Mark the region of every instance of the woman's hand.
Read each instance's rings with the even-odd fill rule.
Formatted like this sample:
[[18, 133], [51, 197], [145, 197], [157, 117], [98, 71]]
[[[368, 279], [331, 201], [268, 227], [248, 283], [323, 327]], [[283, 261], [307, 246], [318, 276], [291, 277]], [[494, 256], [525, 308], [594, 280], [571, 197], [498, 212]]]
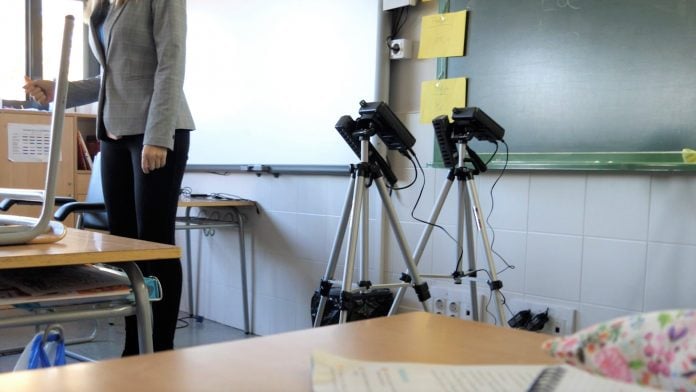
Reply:
[[142, 150], [141, 159], [141, 167], [144, 173], [147, 174], [153, 171], [165, 166], [166, 162], [167, 153], [168, 149], [164, 147], [157, 146], [151, 145], [144, 145]]
[[54, 100], [54, 94], [55, 84], [53, 81], [45, 80], [33, 80], [27, 76], [24, 76], [25, 84], [23, 87], [26, 93], [37, 102], [42, 105], [46, 105]]

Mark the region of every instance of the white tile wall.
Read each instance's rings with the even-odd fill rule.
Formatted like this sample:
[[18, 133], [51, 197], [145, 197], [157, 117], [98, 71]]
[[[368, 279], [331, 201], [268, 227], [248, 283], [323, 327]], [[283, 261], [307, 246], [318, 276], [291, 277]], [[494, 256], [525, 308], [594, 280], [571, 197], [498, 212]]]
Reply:
[[632, 312], [615, 308], [602, 307], [593, 305], [581, 304], [577, 313], [577, 328], [580, 329], [588, 327], [600, 322], [632, 314], [639, 313], [637, 312]]
[[600, 238], [585, 238], [583, 254], [581, 301], [586, 303], [640, 311], [643, 307], [645, 276], [646, 242], [624, 241]]
[[[529, 219], [530, 175], [526, 173], [522, 173], [508, 172], [500, 178], [500, 172], [493, 172], [477, 177], [477, 185], [480, 203], [487, 218], [491, 210], [491, 206], [493, 206], [492, 214], [490, 214], [489, 223], [494, 227], [498, 229], [504, 229], [526, 231]], [[497, 179], [498, 180], [494, 187], [491, 195], [491, 188]]]
[[587, 186], [587, 195], [585, 213], [585, 235], [591, 236], [645, 241], [647, 237], [650, 200], [650, 176], [622, 175], [602, 175], [588, 177]]
[[666, 176], [653, 176], [650, 193], [650, 216], [649, 239], [651, 241], [696, 245], [696, 225], [692, 224], [696, 219], [696, 182], [689, 176]]
[[[526, 257], [527, 237], [525, 232], [516, 231], [496, 230], [494, 241], [491, 235], [492, 250], [498, 255], [494, 254], [494, 258], [499, 280], [503, 281], [503, 287], [504, 291], [516, 292], [521, 293], [525, 292]], [[485, 250], [483, 246], [479, 244], [478, 252], [479, 268], [488, 268], [487, 261], [484, 254]], [[505, 265], [505, 261], [509, 265], [515, 268], [509, 268]]]
[[581, 235], [583, 231], [586, 186], [585, 175], [571, 174], [567, 175], [557, 174], [539, 174], [531, 177], [530, 185], [528, 229], [533, 232]]
[[571, 301], [577, 301], [580, 297], [580, 278], [582, 254], [582, 237], [554, 234], [529, 233], [527, 237], [527, 246], [525, 280], [525, 292], [531, 295], [554, 298]]
[[[504, 284], [503, 293], [533, 297], [539, 300], [560, 301], [578, 308], [578, 328], [606, 317], [656, 309], [696, 306], [696, 287], [691, 283], [696, 270], [696, 242], [689, 234], [693, 229], [691, 215], [696, 206], [689, 195], [694, 189], [688, 176], [676, 175], [536, 174], [512, 172], [503, 177], [494, 192], [495, 208], [490, 221], [495, 231], [494, 250], [516, 267], [499, 275]], [[323, 182], [329, 186], [316, 188], [322, 195], [333, 195], [339, 212], [348, 178], [311, 176], [312, 182], [299, 175], [283, 180], [269, 176], [229, 175], [221, 183], [219, 175], [187, 174], [185, 182], [197, 192], [215, 190], [215, 184], [237, 183], [234, 193], [253, 199], [263, 199], [271, 187], [275, 195], [269, 203], [280, 210], [274, 210], [261, 202], [261, 215], [248, 211], [250, 233], [246, 240], [254, 245], [247, 251], [253, 263], [253, 288], [255, 296], [255, 329], [260, 333], [272, 333], [301, 328], [309, 323], [302, 313], [309, 313], [309, 300], [326, 268], [339, 217], [332, 214], [322, 215], [320, 211], [331, 212], [330, 202], [315, 198], [312, 203], [282, 201], [280, 195], [298, 195], [289, 188]], [[214, 238], [194, 234], [194, 258], [199, 255], [204, 261], [201, 273], [201, 309], [207, 317], [242, 328], [238, 254], [237, 232], [233, 230], [218, 230]], [[419, 264], [419, 273], [450, 274], [455, 269], [455, 243], [436, 227]], [[395, 202], [411, 251], [415, 250], [424, 226], [404, 216], [410, 196]], [[390, 233], [386, 241], [386, 269], [394, 280], [403, 269], [404, 262]], [[380, 266], [379, 227], [374, 220], [370, 222], [371, 252], [369, 264], [373, 281]], [[481, 200], [487, 199], [493, 176], [487, 174], [476, 179]], [[487, 267], [480, 238], [477, 234], [478, 267]], [[343, 277], [344, 246], [334, 277]], [[403, 303], [410, 308], [420, 308], [417, 301], [411, 293]], [[442, 183], [442, 170], [434, 170], [427, 180]], [[486, 274], [480, 274], [479, 292], [486, 293]], [[287, 211], [292, 203], [303, 204], [305, 212]], [[444, 227], [456, 237], [456, 227], [445, 223]], [[496, 255], [496, 270], [501, 271], [505, 266]], [[429, 186], [429, 200], [434, 201], [436, 189]], [[456, 204], [443, 212], [456, 215]], [[223, 306], [220, 298], [232, 298]], [[181, 308], [188, 308], [184, 295]], [[198, 189], [202, 184], [209, 185], [207, 189]], [[483, 210], [491, 208], [488, 200]]]
[[694, 308], [696, 304], [696, 287], [692, 279], [696, 274], [696, 247], [672, 244], [650, 243], [648, 247], [645, 292], [645, 310], [654, 310], [670, 308]]

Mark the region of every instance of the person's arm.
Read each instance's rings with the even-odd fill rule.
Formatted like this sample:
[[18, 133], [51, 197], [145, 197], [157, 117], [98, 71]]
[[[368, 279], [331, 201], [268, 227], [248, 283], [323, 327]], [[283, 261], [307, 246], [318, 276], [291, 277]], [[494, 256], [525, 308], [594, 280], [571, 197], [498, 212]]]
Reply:
[[[69, 83], [66, 107], [72, 107], [79, 106], [91, 103], [97, 101], [100, 87], [100, 77], [95, 77], [88, 79]], [[37, 102], [43, 105], [47, 105], [54, 100], [55, 82], [48, 80], [32, 80], [25, 75], [25, 84], [23, 87], [28, 95]]]
[[186, 0], [153, 0], [152, 4], [153, 16], [153, 34], [156, 47], [158, 64], [154, 82], [155, 88], [151, 99], [146, 126], [141, 157], [141, 168], [145, 174], [165, 166], [168, 149], [173, 149], [176, 120], [183, 95], [183, 87], [185, 68], [186, 20]]
[[101, 76], [96, 76], [84, 80], [69, 82], [66, 107], [73, 107], [80, 106], [92, 103], [98, 100], [101, 82]]
[[153, 34], [156, 47], [158, 66], [155, 74], [154, 89], [150, 104], [144, 138], [144, 144], [169, 148], [173, 149], [173, 137], [176, 125], [176, 121], [183, 96], [183, 89], [185, 69], [186, 35], [186, 0], [152, 0], [153, 18]]

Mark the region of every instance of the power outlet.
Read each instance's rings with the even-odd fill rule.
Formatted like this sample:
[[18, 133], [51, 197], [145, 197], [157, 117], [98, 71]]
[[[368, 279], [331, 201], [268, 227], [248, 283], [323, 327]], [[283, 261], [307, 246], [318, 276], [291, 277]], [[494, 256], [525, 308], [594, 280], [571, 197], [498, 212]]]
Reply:
[[429, 290], [431, 295], [430, 304], [430, 309], [432, 313], [445, 315], [447, 314], [448, 302], [448, 297], [446, 288], [437, 287], [433, 287]]
[[454, 299], [450, 299], [448, 298], [446, 311], [446, 315], [449, 317], [456, 318], [460, 318], [460, 314], [461, 306], [460, 301], [458, 301]]
[[413, 48], [413, 44], [411, 40], [403, 39], [395, 39], [390, 41], [390, 59], [394, 60], [403, 59], [410, 59], [412, 56]]
[[461, 287], [463, 288], [451, 289], [448, 290], [448, 306], [453, 306], [453, 304], [457, 304], [457, 313], [456, 317], [461, 319], [468, 320], [478, 320], [474, 313], [470, 293], [468, 287]]

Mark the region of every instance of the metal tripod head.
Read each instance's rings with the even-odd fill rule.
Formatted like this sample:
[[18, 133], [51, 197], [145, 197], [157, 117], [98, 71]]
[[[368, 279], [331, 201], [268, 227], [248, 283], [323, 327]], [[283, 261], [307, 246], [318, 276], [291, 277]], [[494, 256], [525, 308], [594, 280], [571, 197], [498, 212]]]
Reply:
[[[468, 145], [468, 141], [471, 138], [462, 138], [456, 140], [456, 144], [458, 153], [458, 160], [456, 168], [462, 170], [471, 172], [474, 175], [487, 171], [487, 165], [483, 162], [476, 152], [471, 149]], [[470, 161], [474, 169], [472, 170], [465, 164]]]
[[[384, 158], [379, 153], [375, 147], [371, 144], [370, 139], [377, 131], [371, 126], [364, 127], [356, 130], [357, 126], [356, 122], [349, 115], [345, 115], [340, 118], [335, 127], [344, 140], [353, 151], [361, 160], [361, 165], [366, 162], [365, 158], [367, 155], [367, 162], [377, 166], [388, 183], [392, 186], [398, 182], [397, 178]], [[367, 153], [364, 152], [365, 144], [364, 140], [367, 140]], [[355, 165], [351, 165], [352, 172], [356, 169]]]
[[364, 129], [357, 131], [353, 134], [360, 142], [360, 158], [362, 163], [370, 163], [370, 153], [369, 149], [370, 145], [370, 138], [376, 134], [375, 130], [372, 128], [367, 128], [369, 129]]

